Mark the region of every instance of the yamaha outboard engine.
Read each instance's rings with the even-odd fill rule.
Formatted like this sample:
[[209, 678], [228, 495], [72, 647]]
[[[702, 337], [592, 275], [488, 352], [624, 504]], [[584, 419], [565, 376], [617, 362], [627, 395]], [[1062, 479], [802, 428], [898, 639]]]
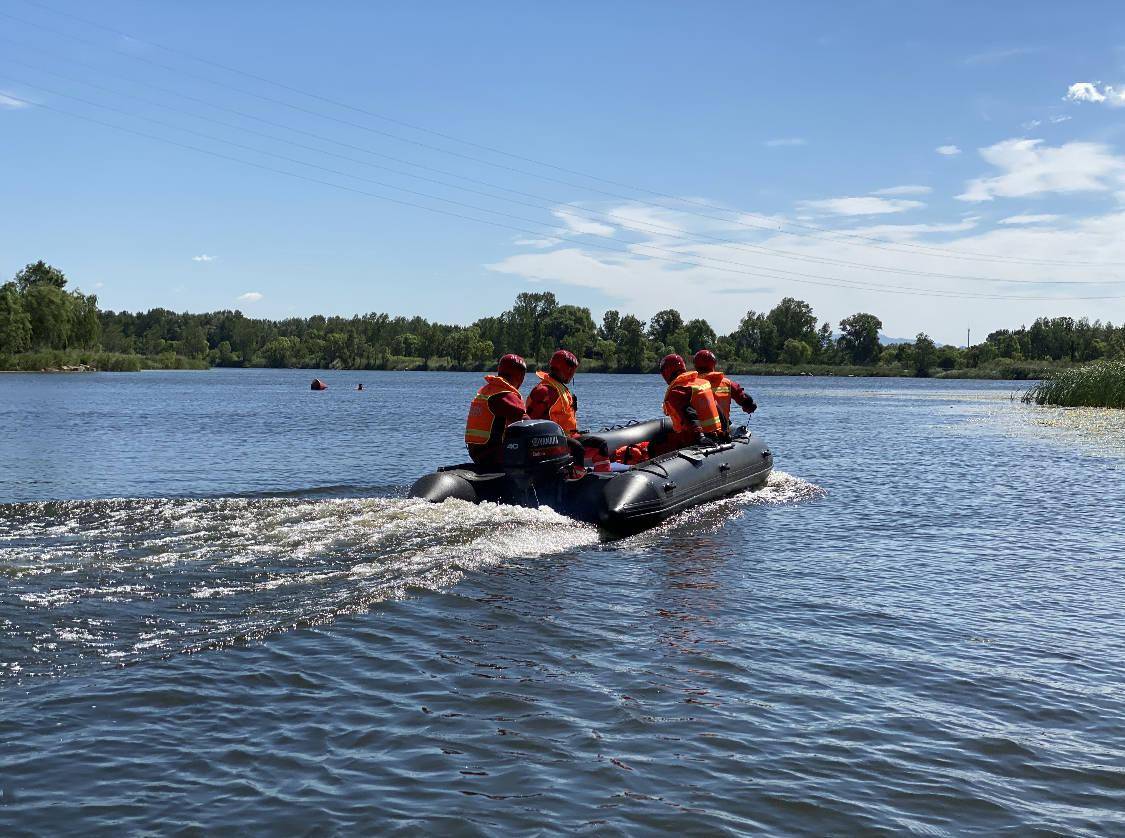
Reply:
[[511, 502], [538, 507], [540, 493], [544, 492], [548, 498], [556, 494], [563, 478], [563, 470], [572, 460], [566, 436], [558, 424], [548, 420], [526, 420], [511, 424], [506, 428], [503, 456], [504, 471], [511, 478], [516, 490], [516, 495]]

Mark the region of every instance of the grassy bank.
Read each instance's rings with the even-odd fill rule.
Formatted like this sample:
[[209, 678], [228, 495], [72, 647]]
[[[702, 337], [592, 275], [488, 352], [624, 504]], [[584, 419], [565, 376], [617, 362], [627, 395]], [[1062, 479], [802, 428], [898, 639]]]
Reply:
[[205, 361], [179, 356], [169, 353], [153, 356], [86, 351], [51, 351], [21, 353], [13, 355], [0, 355], [0, 371], [19, 371], [23, 372], [60, 371], [67, 367], [81, 367], [93, 368], [98, 371], [129, 372], [145, 369], [209, 369]]
[[[208, 369], [207, 361], [166, 352], [158, 355], [123, 354], [92, 351], [41, 351], [8, 355], [0, 354], [0, 371], [32, 371], [55, 370], [83, 365], [102, 371], [126, 372], [147, 369]], [[814, 364], [751, 364], [734, 361], [720, 365], [731, 376], [877, 377], [882, 378], [918, 377], [915, 370], [886, 364], [865, 366]], [[949, 379], [1023, 380], [1045, 379], [1075, 368], [1063, 362], [999, 359], [976, 367], [946, 370], [932, 368], [927, 377]], [[420, 357], [387, 355], [363, 367], [350, 367], [334, 364], [326, 369], [363, 369], [396, 371], [485, 372], [495, 369], [493, 364], [459, 363], [447, 356]], [[582, 359], [581, 373], [614, 373], [625, 371], [612, 369], [599, 359]], [[529, 371], [543, 367], [533, 359], [528, 359]], [[254, 368], [267, 367], [261, 359], [255, 359]], [[311, 371], [322, 370], [326, 367], [302, 367]], [[646, 372], [655, 376], [657, 370], [653, 369]]]
[[1022, 397], [1024, 402], [1044, 405], [1125, 408], [1125, 361], [1101, 361], [1090, 365], [1063, 370], [1031, 387]]

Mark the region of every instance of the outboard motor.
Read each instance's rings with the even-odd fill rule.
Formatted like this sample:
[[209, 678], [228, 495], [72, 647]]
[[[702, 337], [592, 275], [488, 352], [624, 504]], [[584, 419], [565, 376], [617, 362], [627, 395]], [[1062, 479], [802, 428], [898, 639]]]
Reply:
[[539, 491], [545, 491], [550, 495], [557, 491], [563, 478], [563, 469], [573, 461], [565, 434], [557, 423], [547, 420], [525, 420], [509, 425], [506, 430], [503, 457], [503, 469], [515, 485], [516, 495], [511, 502], [534, 507], [539, 506]]

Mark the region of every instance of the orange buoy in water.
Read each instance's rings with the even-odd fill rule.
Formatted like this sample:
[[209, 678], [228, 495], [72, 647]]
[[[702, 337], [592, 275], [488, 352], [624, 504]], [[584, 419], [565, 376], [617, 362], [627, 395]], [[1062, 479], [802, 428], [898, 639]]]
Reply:
[[316, 391], [321, 391], [326, 390], [328, 385], [322, 380], [316, 377], [311, 384], [311, 390]]

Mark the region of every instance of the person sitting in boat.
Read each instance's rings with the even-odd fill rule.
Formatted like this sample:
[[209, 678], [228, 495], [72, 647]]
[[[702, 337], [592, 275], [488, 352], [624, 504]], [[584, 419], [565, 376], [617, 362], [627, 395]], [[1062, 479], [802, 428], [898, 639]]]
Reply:
[[725, 430], [729, 431], [731, 425], [730, 418], [731, 402], [735, 402], [748, 414], [752, 414], [757, 408], [755, 401], [738, 383], [727, 378], [723, 372], [716, 370], [717, 358], [713, 351], [701, 348], [694, 356], [693, 360], [696, 371], [710, 383]]
[[465, 440], [471, 460], [482, 467], [499, 469], [502, 465], [504, 432], [509, 425], [528, 418], [524, 402], [519, 390], [524, 380], [527, 367], [523, 358], [514, 354], [507, 354], [500, 359], [496, 375], [485, 375], [485, 382], [471, 402], [466, 423]]
[[578, 358], [568, 350], [558, 349], [549, 361], [549, 372], [537, 371], [540, 383], [532, 389], [527, 400], [527, 413], [531, 419], [548, 419], [557, 423], [567, 435], [571, 452], [576, 468], [585, 470], [585, 454], [583, 446], [578, 442], [577, 398], [568, 388], [579, 365]]
[[710, 383], [696, 372], [687, 372], [685, 360], [679, 354], [670, 354], [663, 359], [660, 366], [660, 373], [668, 385], [663, 406], [664, 413], [670, 417], [673, 430], [664, 439], [649, 444], [648, 455], [652, 457], [698, 443], [705, 437], [720, 442], [726, 437], [719, 412]]

